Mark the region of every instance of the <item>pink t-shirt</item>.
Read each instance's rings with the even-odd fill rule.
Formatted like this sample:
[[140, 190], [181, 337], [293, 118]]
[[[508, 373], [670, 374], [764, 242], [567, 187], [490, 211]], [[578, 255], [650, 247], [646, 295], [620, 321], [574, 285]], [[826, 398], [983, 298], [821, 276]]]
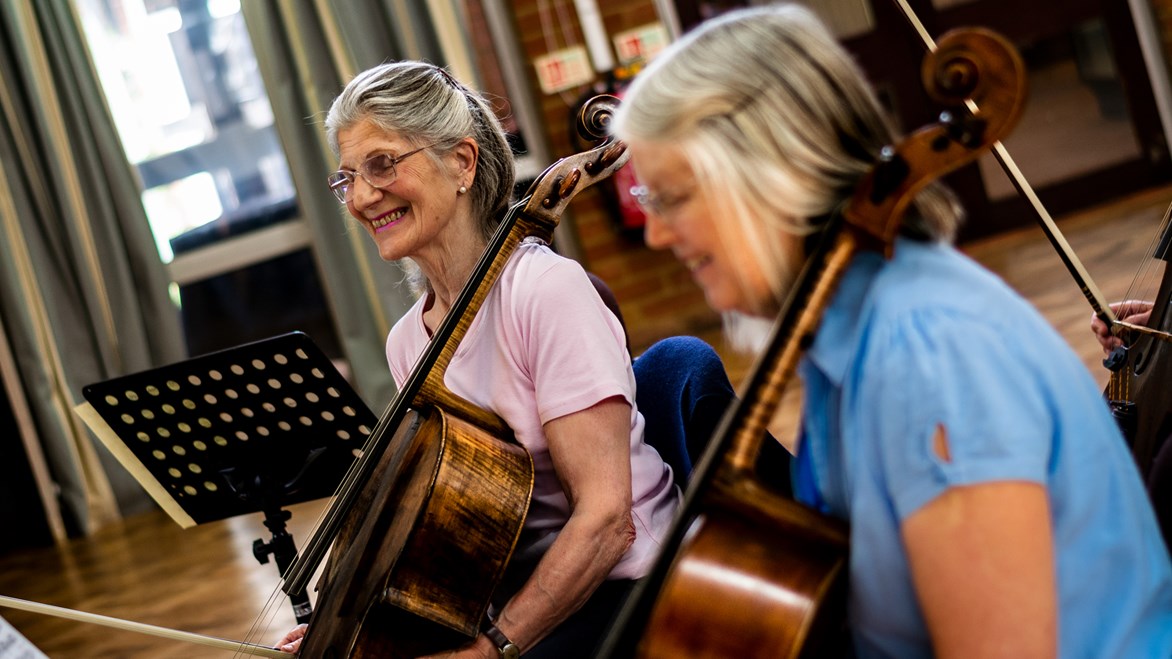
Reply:
[[[450, 391], [503, 418], [533, 458], [535, 471], [534, 493], [517, 554], [521, 559], [546, 550], [570, 516], [569, 504], [553, 469], [543, 423], [588, 408], [608, 398], [620, 396], [631, 404], [630, 435], [633, 510], [636, 540], [610, 574], [608, 578], [638, 578], [647, 573], [681, 497], [669, 469], [657, 452], [643, 441], [644, 419], [635, 406], [635, 382], [622, 325], [604, 305], [579, 263], [560, 256], [538, 241], [526, 241], [518, 247], [472, 322], [444, 377]], [[430, 339], [422, 319], [426, 298], [421, 298], [393, 327], [387, 340], [387, 357], [396, 384], [401, 387]]]

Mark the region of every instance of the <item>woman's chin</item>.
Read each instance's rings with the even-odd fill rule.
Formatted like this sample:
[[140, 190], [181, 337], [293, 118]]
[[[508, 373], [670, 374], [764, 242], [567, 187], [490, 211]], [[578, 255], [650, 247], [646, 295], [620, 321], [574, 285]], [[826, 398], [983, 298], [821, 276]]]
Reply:
[[709, 287], [702, 287], [707, 305], [713, 310], [723, 314], [737, 311], [737, 306], [734, 299], [727, 295], [725, 295], [723, 291]]
[[708, 289], [704, 290], [706, 301], [709, 307], [721, 314], [734, 314], [748, 316], [759, 316], [764, 315], [750, 305], [748, 301], [739, 296], [724, 294], [720, 291]]
[[735, 311], [722, 313], [723, 333], [730, 346], [741, 353], [755, 354], [764, 349], [772, 335], [774, 321], [771, 319], [748, 315]]
[[372, 236], [378, 250], [380, 256], [384, 261], [391, 262], [401, 260], [407, 256], [399, 247], [399, 241], [392, 241], [387, 237], [376, 234]]

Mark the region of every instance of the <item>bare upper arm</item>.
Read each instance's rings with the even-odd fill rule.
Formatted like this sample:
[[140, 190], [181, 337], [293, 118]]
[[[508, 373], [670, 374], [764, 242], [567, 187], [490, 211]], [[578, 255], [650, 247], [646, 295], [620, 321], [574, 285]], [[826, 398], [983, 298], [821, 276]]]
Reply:
[[[951, 488], [904, 520], [900, 529], [908, 557], [912, 579], [938, 657], [1054, 657], [1057, 652], [1057, 591], [1049, 499], [1043, 485], [1024, 481], [998, 481]], [[939, 430], [938, 445], [947, 445], [943, 429]]]
[[571, 509], [577, 510], [580, 505], [612, 507], [629, 510], [631, 503], [630, 441], [631, 405], [623, 398], [616, 396], [602, 401], [589, 408], [551, 420], [544, 425], [554, 468], [570, 501]]

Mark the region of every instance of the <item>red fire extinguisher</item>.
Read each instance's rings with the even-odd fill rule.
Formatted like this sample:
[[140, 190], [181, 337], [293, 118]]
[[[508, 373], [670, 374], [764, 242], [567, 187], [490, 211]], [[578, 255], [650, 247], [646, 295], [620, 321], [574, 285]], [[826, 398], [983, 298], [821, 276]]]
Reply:
[[610, 182], [614, 186], [617, 197], [618, 212], [621, 226], [625, 230], [642, 230], [646, 222], [646, 216], [632, 191], [635, 187], [640, 185], [631, 166], [627, 165], [617, 170], [610, 178]]

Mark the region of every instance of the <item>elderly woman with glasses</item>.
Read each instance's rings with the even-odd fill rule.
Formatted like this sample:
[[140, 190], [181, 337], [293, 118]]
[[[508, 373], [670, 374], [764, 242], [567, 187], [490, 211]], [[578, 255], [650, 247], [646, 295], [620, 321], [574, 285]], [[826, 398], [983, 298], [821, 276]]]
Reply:
[[[647, 572], [680, 498], [669, 467], [643, 440], [644, 420], [635, 407], [634, 377], [621, 323], [606, 307], [582, 267], [537, 241], [524, 241], [511, 257], [447, 369], [446, 384], [454, 393], [502, 417], [534, 459], [534, 493], [519, 544], [489, 613], [494, 626], [454, 657], [587, 657], [635, 580]], [[418, 301], [392, 328], [385, 348], [395, 382], [401, 386], [476, 264], [507, 208], [514, 184], [514, 162], [501, 125], [485, 99], [433, 64], [398, 62], [375, 67], [356, 76], [335, 100], [325, 120], [328, 138], [341, 168], [329, 178], [330, 188], [387, 260], [402, 260], [414, 267]], [[282, 640], [281, 649], [297, 651], [301, 628]]]
[[[1013, 290], [950, 245], [960, 212], [939, 186], [921, 191], [889, 258], [867, 251], [852, 260], [799, 367], [803, 388], [802, 437], [796, 451], [794, 490], [801, 501], [850, 523], [849, 622], [858, 657], [1172, 657], [1172, 574], [1169, 558], [1131, 456], [1091, 375], [1045, 319]], [[895, 136], [874, 93], [850, 56], [811, 12], [793, 4], [729, 13], [688, 34], [656, 58], [629, 87], [614, 122], [615, 133], [627, 143], [648, 211], [646, 241], [652, 248], [669, 249], [685, 264], [715, 309], [745, 317], [776, 317], [813, 243]]]

